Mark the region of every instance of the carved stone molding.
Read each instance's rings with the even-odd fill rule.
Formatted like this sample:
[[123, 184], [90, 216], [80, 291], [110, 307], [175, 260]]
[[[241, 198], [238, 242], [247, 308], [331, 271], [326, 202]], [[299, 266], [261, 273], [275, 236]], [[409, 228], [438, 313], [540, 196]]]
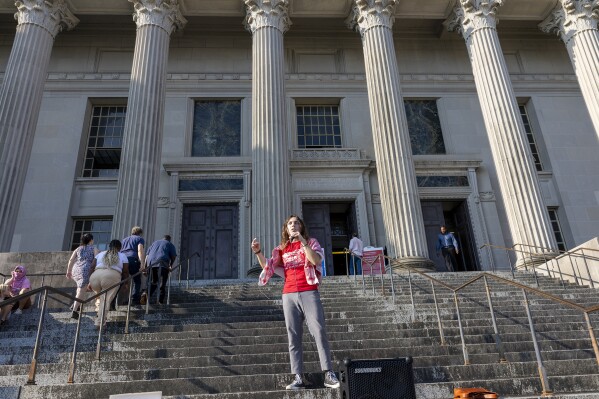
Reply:
[[165, 30], [170, 35], [174, 30], [183, 28], [187, 22], [180, 11], [178, 0], [127, 0], [134, 4], [134, 11], [133, 18], [138, 28], [148, 25], [155, 25]]
[[362, 190], [361, 182], [359, 179], [351, 177], [337, 177], [333, 178], [321, 177], [312, 177], [308, 178], [298, 178], [295, 183], [295, 189], [299, 191], [308, 191], [315, 190], [322, 191], [325, 186], [327, 191], [330, 192], [333, 190]]
[[381, 199], [380, 194], [372, 194], [371, 197], [371, 202], [374, 204], [379, 204], [381, 203]]
[[168, 207], [170, 202], [169, 197], [160, 197], [158, 198], [157, 207], [161, 208], [165, 208]]
[[366, 31], [376, 26], [381, 26], [391, 29], [394, 22], [394, 11], [398, 0], [354, 0], [355, 2], [350, 13], [350, 14], [346, 20], [346, 23], [349, 29], [357, 31], [362, 37]]
[[448, 19], [443, 23], [448, 31], [455, 31], [463, 35], [464, 39], [468, 41], [472, 34], [478, 30], [483, 29], [496, 29], [497, 20], [496, 16], [497, 8], [503, 4], [503, 0], [459, 0], [460, 4], [456, 6]]
[[586, 30], [597, 30], [599, 22], [599, 0], [561, 0], [553, 11], [539, 26], [542, 31], [548, 33], [556, 33], [567, 45], [576, 34]]
[[494, 192], [490, 191], [492, 192], [479, 192], [479, 200], [482, 202], [492, 202], [496, 201], [495, 195]]
[[317, 149], [313, 150], [297, 149], [291, 150], [291, 160], [358, 160], [362, 159], [361, 153], [359, 149], [345, 149], [341, 148], [339, 149]]
[[244, 21], [245, 28], [252, 34], [260, 28], [269, 27], [277, 29], [284, 33], [289, 29], [292, 24], [288, 14], [289, 0], [244, 0], [246, 7], [246, 17]]
[[28, 24], [33, 24], [41, 27], [46, 30], [54, 37], [64, 29], [71, 30], [79, 23], [79, 19], [69, 10], [67, 5], [61, 0], [47, 1], [49, 0], [23, 0], [14, 2], [18, 10], [14, 16], [19, 25]]

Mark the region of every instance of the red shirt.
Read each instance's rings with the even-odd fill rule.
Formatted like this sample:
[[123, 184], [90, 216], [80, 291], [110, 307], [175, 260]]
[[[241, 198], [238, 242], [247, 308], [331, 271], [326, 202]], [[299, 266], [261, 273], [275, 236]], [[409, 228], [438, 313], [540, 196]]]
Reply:
[[[307, 283], [305, 269], [304, 271], [305, 259], [305, 253], [299, 240], [292, 243], [288, 243], [282, 252], [282, 258], [284, 266], [285, 282], [283, 290], [283, 294], [290, 293], [309, 291], [318, 289], [318, 284], [311, 285]], [[317, 272], [317, 275], [320, 279], [320, 273]]]

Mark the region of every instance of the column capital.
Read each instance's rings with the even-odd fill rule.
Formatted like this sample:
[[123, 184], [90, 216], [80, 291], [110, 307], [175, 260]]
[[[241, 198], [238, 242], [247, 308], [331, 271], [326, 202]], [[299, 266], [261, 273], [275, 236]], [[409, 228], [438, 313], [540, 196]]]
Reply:
[[243, 0], [246, 7], [246, 16], [244, 23], [246, 30], [253, 34], [260, 28], [269, 27], [277, 29], [283, 33], [289, 30], [292, 23], [288, 14], [289, 0]]
[[504, 0], [459, 0], [459, 4], [453, 10], [451, 16], [442, 24], [450, 31], [455, 31], [461, 34], [467, 42], [473, 33], [481, 29], [496, 29], [497, 21], [496, 13], [499, 6], [503, 5]]
[[376, 26], [380, 26], [392, 29], [394, 21], [394, 13], [398, 0], [353, 0], [354, 4], [346, 22], [349, 29], [357, 31], [362, 36], [370, 29]]
[[181, 13], [178, 0], [127, 0], [133, 4], [135, 12], [133, 15], [133, 19], [138, 28], [148, 25], [155, 25], [165, 30], [169, 35], [174, 31], [182, 28], [186, 25], [187, 21]]
[[542, 31], [548, 33], [556, 33], [567, 45], [576, 34], [586, 30], [597, 30], [599, 22], [599, 0], [560, 0], [555, 8], [552, 12], [539, 26]]
[[18, 21], [18, 25], [29, 24], [37, 25], [47, 31], [55, 38], [58, 33], [65, 29], [68, 30], [72, 29], [79, 23], [79, 19], [69, 10], [67, 5], [61, 0], [47, 1], [49, 0], [23, 0], [14, 2], [18, 10], [13, 17]]

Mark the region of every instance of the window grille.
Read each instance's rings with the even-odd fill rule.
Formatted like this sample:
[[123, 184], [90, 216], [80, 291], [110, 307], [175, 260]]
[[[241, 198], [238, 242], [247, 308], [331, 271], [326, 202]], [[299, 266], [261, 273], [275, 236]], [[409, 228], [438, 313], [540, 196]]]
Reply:
[[304, 105], [296, 107], [297, 119], [297, 130], [298, 148], [338, 148], [342, 147], [339, 107], [338, 105]]
[[94, 246], [100, 250], [106, 250], [111, 239], [112, 222], [112, 218], [100, 218], [96, 219], [90, 218], [77, 218], [73, 220], [73, 229], [71, 243], [71, 250], [76, 249], [80, 244], [82, 235], [86, 233], [91, 233], [94, 238]]
[[94, 106], [92, 110], [92, 115], [82, 174], [82, 177], [118, 177], [118, 173], [120, 161], [123, 135], [126, 113], [126, 106], [107, 106]]
[[543, 166], [540, 157], [535, 137], [525, 105], [519, 105], [520, 114], [523, 122], [527, 138], [534, 161], [535, 166], [537, 171], [543, 171]]

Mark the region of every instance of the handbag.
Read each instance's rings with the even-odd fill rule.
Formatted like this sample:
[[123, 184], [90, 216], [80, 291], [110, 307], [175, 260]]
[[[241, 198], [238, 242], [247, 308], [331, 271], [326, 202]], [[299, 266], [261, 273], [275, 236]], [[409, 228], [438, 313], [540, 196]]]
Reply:
[[498, 394], [494, 392], [489, 391], [484, 388], [454, 388], [454, 399], [498, 399]]

